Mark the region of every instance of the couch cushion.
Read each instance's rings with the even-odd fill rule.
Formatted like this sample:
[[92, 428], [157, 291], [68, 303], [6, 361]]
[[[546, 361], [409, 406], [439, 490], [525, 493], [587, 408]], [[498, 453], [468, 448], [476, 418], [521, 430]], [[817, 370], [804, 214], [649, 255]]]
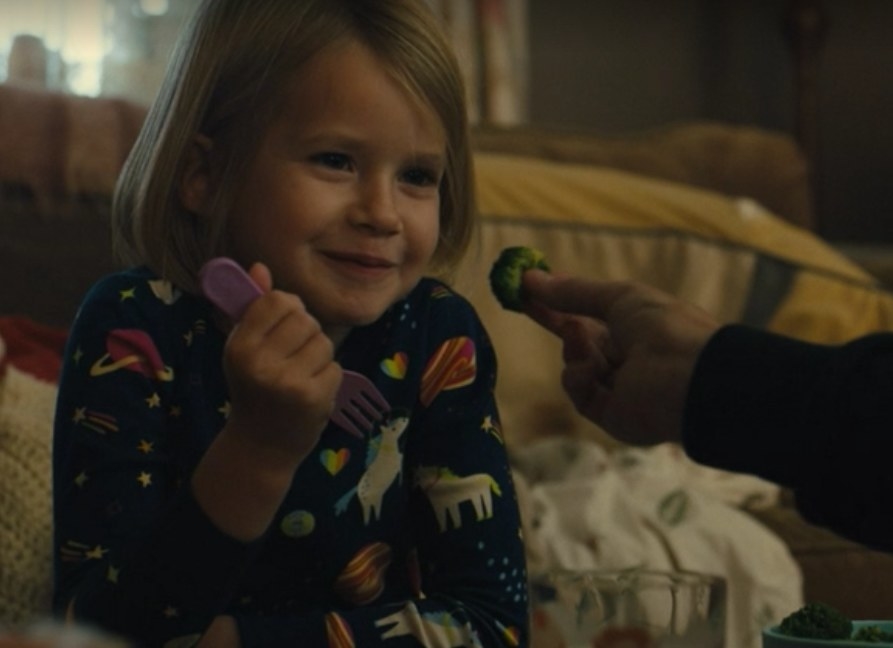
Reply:
[[788, 134], [749, 126], [700, 121], [674, 124], [632, 134], [607, 136], [541, 127], [506, 127], [480, 126], [473, 133], [475, 148], [480, 152], [520, 155], [555, 161], [601, 166], [712, 190], [728, 195], [753, 198], [783, 219], [808, 229], [814, 226], [813, 201], [808, 163], [793, 138]]

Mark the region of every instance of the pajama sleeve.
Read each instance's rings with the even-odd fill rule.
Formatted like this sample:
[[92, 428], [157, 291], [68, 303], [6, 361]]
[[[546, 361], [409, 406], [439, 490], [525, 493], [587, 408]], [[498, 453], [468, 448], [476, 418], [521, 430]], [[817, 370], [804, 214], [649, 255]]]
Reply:
[[177, 415], [180, 345], [185, 344], [183, 327], [194, 319], [172, 317], [171, 307], [155, 297], [146, 277], [122, 273], [98, 284], [86, 299], [71, 330], [60, 385], [55, 422], [53, 466], [54, 494], [55, 578], [54, 606], [60, 615], [72, 616], [80, 623], [100, 626], [127, 638], [138, 637], [142, 645], [159, 645], [172, 638], [197, 637], [225, 606], [256, 547], [233, 540], [216, 529], [193, 500], [188, 485], [189, 466], [177, 457], [170, 435], [170, 418]]

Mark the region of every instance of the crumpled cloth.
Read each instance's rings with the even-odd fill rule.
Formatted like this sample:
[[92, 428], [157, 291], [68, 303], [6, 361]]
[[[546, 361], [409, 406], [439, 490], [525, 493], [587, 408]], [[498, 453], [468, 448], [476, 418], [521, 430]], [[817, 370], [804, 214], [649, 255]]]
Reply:
[[580, 569], [621, 569], [638, 567], [661, 570], [684, 569], [723, 576], [727, 583], [726, 648], [761, 648], [761, 628], [777, 622], [803, 605], [802, 574], [784, 542], [740, 507], [773, 504], [777, 499], [779, 488], [758, 478], [701, 467], [688, 459], [677, 445], [667, 444], [648, 449], [626, 448], [609, 453], [596, 444], [585, 440], [553, 438], [523, 446], [512, 453], [531, 574], [551, 568]]

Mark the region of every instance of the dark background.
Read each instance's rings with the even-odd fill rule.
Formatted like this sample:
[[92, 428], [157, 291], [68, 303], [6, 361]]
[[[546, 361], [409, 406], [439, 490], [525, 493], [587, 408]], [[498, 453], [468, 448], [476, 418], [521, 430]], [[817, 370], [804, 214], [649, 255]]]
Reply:
[[[789, 3], [782, 0], [529, 0], [530, 38], [530, 118], [533, 124], [581, 129], [607, 135], [635, 132], [675, 122], [705, 119], [756, 125], [794, 133], [793, 59], [782, 29]], [[827, 29], [820, 61], [818, 104], [818, 154], [814, 171], [819, 234], [833, 241], [873, 244], [893, 243], [893, 18], [893, 0], [824, 0]]]

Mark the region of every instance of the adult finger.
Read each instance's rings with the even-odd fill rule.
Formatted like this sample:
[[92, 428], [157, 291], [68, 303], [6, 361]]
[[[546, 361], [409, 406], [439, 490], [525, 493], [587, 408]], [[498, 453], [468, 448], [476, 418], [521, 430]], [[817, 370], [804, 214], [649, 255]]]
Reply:
[[590, 280], [572, 276], [553, 275], [539, 270], [531, 270], [524, 273], [522, 280], [525, 297], [559, 312], [590, 316], [606, 321], [616, 303], [636, 290], [635, 285], [628, 282]]
[[565, 314], [547, 307], [538, 301], [525, 300], [522, 304], [523, 312], [542, 327], [559, 337], [561, 337], [568, 321], [573, 316]]

